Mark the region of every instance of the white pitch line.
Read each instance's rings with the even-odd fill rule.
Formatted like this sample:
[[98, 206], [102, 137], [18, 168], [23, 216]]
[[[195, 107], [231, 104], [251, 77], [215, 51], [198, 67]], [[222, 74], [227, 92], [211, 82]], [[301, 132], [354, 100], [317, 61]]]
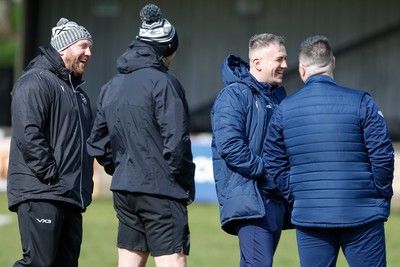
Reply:
[[11, 223], [13, 220], [11, 215], [1, 214], [0, 215], [0, 226], [3, 225]]

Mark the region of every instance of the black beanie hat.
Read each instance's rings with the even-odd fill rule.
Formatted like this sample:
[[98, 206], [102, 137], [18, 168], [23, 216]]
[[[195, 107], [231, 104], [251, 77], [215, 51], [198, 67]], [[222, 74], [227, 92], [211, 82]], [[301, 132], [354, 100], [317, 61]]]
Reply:
[[147, 43], [151, 45], [157, 53], [161, 56], [166, 57], [171, 55], [177, 50], [179, 42], [177, 33], [174, 27], [167, 19], [163, 18], [161, 11], [159, 7], [153, 4], [148, 4], [144, 6], [140, 12], [140, 17], [142, 21], [141, 26], [139, 30], [139, 34], [136, 39]]

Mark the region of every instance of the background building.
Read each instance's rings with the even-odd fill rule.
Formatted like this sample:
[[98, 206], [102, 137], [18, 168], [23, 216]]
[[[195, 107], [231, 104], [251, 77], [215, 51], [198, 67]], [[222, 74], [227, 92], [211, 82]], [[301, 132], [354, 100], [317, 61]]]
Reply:
[[91, 33], [94, 39], [93, 56], [85, 74], [86, 90], [91, 97], [93, 110], [101, 87], [115, 72], [115, 63], [118, 56], [123, 52], [138, 33], [140, 24], [139, 11], [146, 4], [150, 2], [157, 4], [161, 9], [164, 15], [177, 29], [180, 40], [177, 57], [171, 68], [171, 73], [177, 76], [185, 88], [191, 112], [191, 132], [210, 132], [209, 111], [216, 96], [222, 87], [220, 68], [222, 62], [228, 54], [235, 54], [247, 60], [248, 39], [255, 33], [270, 32], [286, 37], [289, 69], [285, 73], [284, 84], [290, 94], [302, 86], [297, 71], [297, 50], [300, 42], [310, 35], [319, 34], [326, 35], [331, 41], [337, 61], [336, 80], [343, 85], [368, 91], [378, 103], [384, 113], [394, 140], [400, 139], [400, 109], [398, 103], [400, 99], [400, 75], [398, 65], [400, 61], [400, 1], [396, 0], [324, 0], [283, 0], [277, 1], [263, 0], [111, 0], [23, 0], [23, 23], [20, 58], [15, 75], [36, 55], [38, 46], [49, 43], [51, 29], [57, 22], [60, 17], [65, 17], [85, 26]]
[[[289, 67], [284, 76], [284, 84], [289, 94], [303, 86], [298, 74], [297, 50], [300, 42], [311, 35], [319, 34], [326, 35], [331, 41], [336, 59], [335, 79], [343, 85], [367, 91], [373, 96], [384, 113], [393, 141], [400, 142], [400, 73], [398, 65], [400, 61], [400, 1], [396, 0], [282, 0], [278, 1], [266, 0], [107, 0], [18, 0], [22, 5], [22, 18], [18, 56], [14, 70], [14, 78], [10, 75], [10, 70], [0, 70], [0, 126], [4, 126], [0, 135], [0, 191], [5, 191], [8, 160], [10, 115], [10, 93], [14, 79], [19, 76], [22, 70], [38, 52], [38, 46], [50, 43], [51, 31], [61, 16], [77, 22], [89, 30], [94, 39], [93, 56], [86, 70], [84, 78], [87, 82], [84, 87], [90, 96], [93, 110], [95, 113], [97, 98], [101, 87], [116, 71], [115, 67], [118, 56], [123, 53], [138, 33], [140, 25], [139, 11], [144, 5], [150, 2], [160, 6], [164, 16], [177, 28], [180, 43], [177, 56], [172, 65], [170, 73], [177, 76], [185, 88], [191, 114], [192, 145], [196, 164], [197, 201], [215, 201], [215, 196], [210, 147], [210, 109], [218, 93], [222, 89], [221, 64], [228, 54], [234, 54], [247, 60], [248, 40], [255, 33], [269, 32], [285, 36]], [[95, 164], [95, 195], [110, 194], [109, 189], [110, 177], [103, 172], [101, 167]], [[400, 192], [400, 181], [394, 180], [395, 192]], [[400, 143], [396, 143], [397, 155]], [[393, 201], [395, 207], [399, 202]]]

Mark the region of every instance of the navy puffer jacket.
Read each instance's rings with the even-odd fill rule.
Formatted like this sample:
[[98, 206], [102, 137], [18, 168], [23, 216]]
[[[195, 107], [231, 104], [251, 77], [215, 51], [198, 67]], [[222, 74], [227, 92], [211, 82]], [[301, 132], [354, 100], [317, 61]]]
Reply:
[[220, 216], [222, 227], [225, 231], [231, 234], [236, 234], [230, 222], [242, 219], [259, 218], [264, 216], [265, 211], [263, 203], [263, 197], [273, 196], [278, 197], [281, 195], [274, 184], [266, 184], [266, 179], [265, 165], [262, 157], [264, 140], [266, 136], [268, 122], [275, 108], [286, 95], [284, 87], [272, 87], [266, 83], [259, 82], [250, 74], [248, 64], [238, 57], [229, 55], [222, 65], [222, 74], [225, 87], [218, 96], [211, 111], [211, 120], [213, 133], [212, 142], [213, 168], [217, 194], [220, 206]]
[[292, 221], [294, 225], [309, 227], [354, 227], [378, 220], [386, 220], [390, 212], [390, 200], [393, 194], [392, 186], [394, 157], [393, 148], [383, 116], [370, 96], [365, 92], [341, 87], [330, 77], [323, 75], [309, 77], [304, 88], [285, 99], [277, 109], [270, 123], [265, 156], [270, 179], [275, 179], [286, 196], [293, 201]]

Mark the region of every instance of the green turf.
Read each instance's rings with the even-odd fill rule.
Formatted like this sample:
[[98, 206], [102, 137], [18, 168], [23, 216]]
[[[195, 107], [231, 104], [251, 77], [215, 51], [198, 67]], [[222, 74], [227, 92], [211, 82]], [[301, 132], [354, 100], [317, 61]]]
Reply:
[[[197, 267], [224, 267], [239, 266], [239, 253], [236, 237], [225, 234], [220, 228], [219, 222], [218, 207], [214, 204], [196, 204], [189, 205], [189, 214], [191, 233], [191, 253], [188, 259], [188, 266]], [[84, 235], [79, 266], [86, 267], [117, 267], [117, 256], [115, 244], [117, 225], [117, 220], [112, 205], [112, 200], [108, 198], [95, 199], [84, 215]], [[12, 266], [15, 260], [21, 257], [21, 252], [16, 215], [7, 210], [5, 193], [0, 193], [0, 218], [4, 218], [4, 214], [11, 216], [11, 223], [0, 226], [0, 241], [2, 245], [0, 249], [0, 266]], [[274, 259], [274, 266], [283, 267], [299, 266], [298, 255], [294, 230], [284, 231]], [[387, 255], [388, 267], [398, 266], [400, 259], [400, 254], [398, 250], [400, 246], [400, 212], [393, 212], [386, 225]], [[345, 261], [343, 255], [340, 255], [337, 266], [342, 267], [348, 266]], [[150, 256], [147, 266], [154, 267], [153, 260]]]

